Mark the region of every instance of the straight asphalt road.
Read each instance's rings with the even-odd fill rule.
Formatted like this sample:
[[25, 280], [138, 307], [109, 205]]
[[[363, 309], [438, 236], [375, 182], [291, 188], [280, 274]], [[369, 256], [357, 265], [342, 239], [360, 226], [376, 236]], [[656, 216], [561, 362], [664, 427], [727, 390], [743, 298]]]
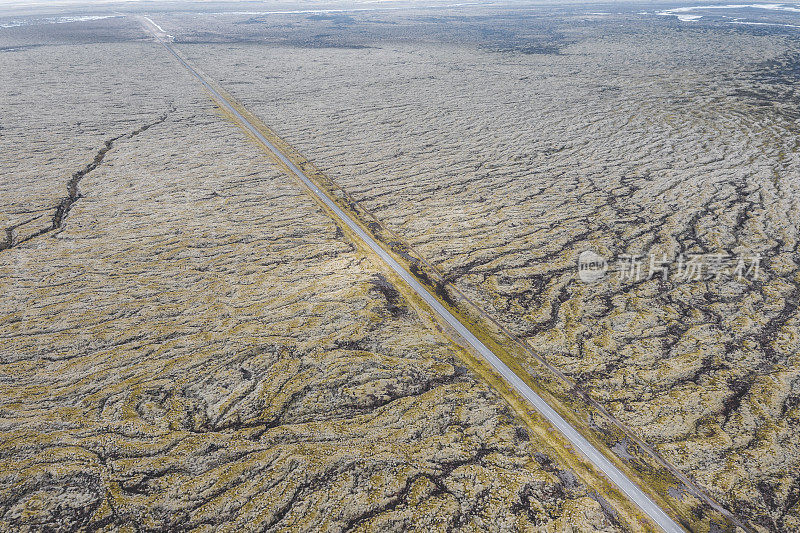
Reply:
[[159, 36], [160, 27], [145, 17], [148, 28], [162, 45], [191, 73], [201, 82], [219, 104], [239, 121], [240, 125], [263, 144], [269, 150], [320, 200], [391, 269], [405, 281], [412, 290], [416, 293], [476, 351], [484, 358], [509, 385], [521, 395], [565, 437], [589, 461], [600, 470], [635, 504], [656, 524], [667, 533], [684, 532], [682, 528], [631, 480], [585, 438], [540, 396], [536, 393], [497, 356], [488, 348], [463, 324], [451, 313], [409, 272], [369, 235], [300, 169], [241, 114], [173, 49], [170, 44]]

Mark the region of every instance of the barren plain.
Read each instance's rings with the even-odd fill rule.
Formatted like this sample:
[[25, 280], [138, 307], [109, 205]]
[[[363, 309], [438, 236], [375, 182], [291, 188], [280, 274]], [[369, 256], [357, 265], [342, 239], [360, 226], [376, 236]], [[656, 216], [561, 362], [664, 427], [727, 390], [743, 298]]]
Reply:
[[287, 530], [514, 529], [615, 531], [622, 527], [611, 504], [562, 463], [542, 438], [530, 433], [500, 397], [463, 366], [458, 346], [361, 250], [229, 120], [218, 112], [200, 86], [158, 45], [148, 40], [135, 20], [112, 23], [137, 37], [123, 42], [65, 44], [38, 27], [45, 44], [3, 52], [2, 213], [7, 240], [0, 257], [3, 314], [0, 329], [0, 530]]
[[[644, 526], [555, 440], [535, 414], [522, 413], [469, 366], [470, 357], [428, 311], [216, 107], [193, 78], [129, 16], [76, 23], [5, 28], [0, 33], [2, 80], [0, 227], [7, 229], [0, 251], [0, 472], [0, 521], [6, 529], [165, 529], [570, 531], [639, 530]], [[633, 6], [620, 13], [568, 7], [277, 13], [148, 12], [180, 51], [431, 264], [445, 282], [443, 299], [465, 297], [527, 346], [531, 355], [546, 361], [753, 531], [800, 530], [800, 168], [797, 96], [800, 42], [791, 28], [711, 22], [688, 23]], [[680, 278], [678, 258], [747, 258], [744, 277], [729, 268]], [[607, 259], [609, 270], [597, 284], [579, 280], [577, 258], [588, 249]], [[622, 438], [612, 451], [639, 470], [636, 444]], [[698, 514], [691, 530], [734, 529]], [[675, 500], [691, 499], [685, 486], [667, 488]], [[671, 270], [650, 277], [651, 257]], [[635, 258], [643, 275], [622, 275]]]
[[[792, 531], [800, 527], [798, 323], [798, 224], [800, 220], [796, 97], [798, 44], [795, 34], [736, 27], [693, 26], [651, 17], [532, 13], [503, 17], [445, 15], [434, 23], [424, 16], [397, 16], [390, 21], [372, 14], [316, 22], [313, 44], [284, 46], [277, 34], [272, 45], [198, 43], [199, 36], [174, 26], [179, 47], [323, 171], [440, 270], [444, 277], [600, 402], [680, 470], [687, 473], [719, 501], [759, 529]], [[650, 253], [657, 258], [717, 254], [761, 260], [758, 279], [732, 279], [732, 266], [724, 277], [705, 273], [697, 280], [646, 278]], [[587, 248], [606, 256], [613, 272], [626, 255], [642, 255], [643, 277], [627, 281], [615, 272], [594, 286], [577, 279], [576, 256]], [[361, 35], [382, 21], [404, 26], [413, 38], [371, 48]], [[249, 20], [243, 39], [259, 24], [271, 26], [264, 20]], [[440, 34], [464, 36], [465, 43], [441, 38]]]

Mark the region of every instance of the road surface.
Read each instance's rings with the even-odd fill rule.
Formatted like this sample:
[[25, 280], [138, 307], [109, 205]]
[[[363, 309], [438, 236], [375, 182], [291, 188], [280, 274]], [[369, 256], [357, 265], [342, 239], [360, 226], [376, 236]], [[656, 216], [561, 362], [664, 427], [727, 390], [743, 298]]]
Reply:
[[200, 81], [222, 107], [237, 119], [242, 127], [262, 143], [320, 200], [389, 267], [406, 282], [411, 289], [461, 336], [468, 344], [484, 358], [509, 385], [521, 395], [543, 416], [578, 450], [597, 468], [601, 471], [660, 528], [669, 533], [685, 531], [670, 517], [631, 480], [585, 438], [542, 398], [535, 392], [472, 333], [432, 295], [424, 287], [419, 281], [388, 253], [289, 159], [272, 143], [266, 138], [172, 48], [160, 35], [165, 33], [149, 19], [145, 18], [152, 26], [147, 25], [161, 44], [190, 72]]

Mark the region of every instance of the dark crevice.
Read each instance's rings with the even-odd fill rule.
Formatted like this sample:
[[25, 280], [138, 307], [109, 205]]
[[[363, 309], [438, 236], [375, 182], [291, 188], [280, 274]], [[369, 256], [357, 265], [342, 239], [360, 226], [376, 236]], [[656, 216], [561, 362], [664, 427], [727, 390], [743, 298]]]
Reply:
[[51, 224], [17, 241], [14, 236], [16, 229], [32, 221], [36, 218], [4, 228], [5, 240], [0, 242], [0, 251], [9, 249], [40, 236], [62, 228], [65, 220], [75, 202], [84, 196], [79, 191], [78, 185], [83, 178], [101, 165], [105, 157], [117, 141], [124, 139], [130, 139], [158, 124], [162, 123], [175, 108], [172, 108], [153, 122], [144, 125], [129, 133], [117, 136], [105, 141], [103, 146], [96, 154], [92, 161], [83, 168], [73, 174], [66, 184], [67, 194], [54, 208], [54, 212]]
[[400, 318], [409, 314], [408, 308], [404, 304], [404, 300], [397, 288], [381, 274], [380, 273], [373, 275], [372, 285], [374, 290], [378, 292], [385, 298], [387, 311], [395, 318]]

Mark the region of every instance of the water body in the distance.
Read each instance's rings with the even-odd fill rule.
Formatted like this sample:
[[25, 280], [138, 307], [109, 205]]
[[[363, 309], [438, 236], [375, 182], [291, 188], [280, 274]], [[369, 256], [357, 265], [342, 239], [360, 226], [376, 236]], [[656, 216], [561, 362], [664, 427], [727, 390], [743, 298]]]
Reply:
[[658, 11], [654, 14], [667, 17], [674, 17], [683, 22], [718, 22], [730, 24], [800, 28], [800, 4], [792, 3], [755, 3], [751, 4], [689, 5]]
[[82, 22], [98, 20], [115, 17], [117, 15], [92, 15], [90, 16], [70, 16], [48, 17], [40, 17], [20, 18], [7, 20], [0, 22], [0, 28], [8, 28], [29, 25], [52, 24], [59, 24], [75, 22]]

